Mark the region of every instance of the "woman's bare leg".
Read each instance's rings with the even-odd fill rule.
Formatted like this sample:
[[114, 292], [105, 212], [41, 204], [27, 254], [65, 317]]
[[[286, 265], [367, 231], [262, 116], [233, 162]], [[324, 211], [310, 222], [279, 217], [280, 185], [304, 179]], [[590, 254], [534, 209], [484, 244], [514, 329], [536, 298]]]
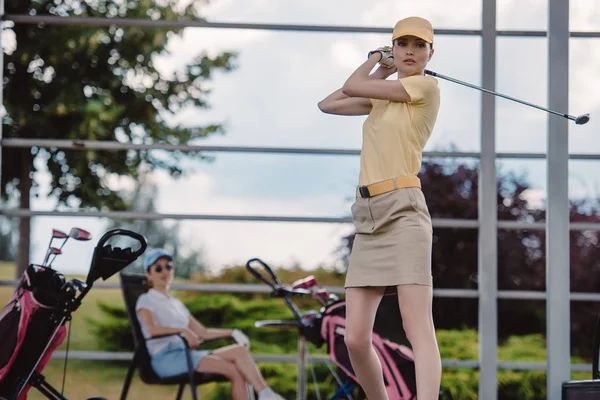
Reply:
[[232, 400], [248, 400], [248, 394], [245, 383], [246, 383], [244, 377], [239, 372], [233, 363], [212, 355], [208, 355], [202, 358], [195, 370], [199, 372], [219, 374], [225, 376], [231, 383]]
[[236, 344], [218, 349], [213, 351], [213, 355], [228, 361], [234, 364], [238, 371], [253, 388], [257, 392], [261, 392], [267, 385], [259, 370], [249, 352], [244, 346]]
[[438, 400], [441, 377], [441, 362], [432, 315], [432, 287], [423, 285], [398, 285], [398, 299], [402, 317], [404, 330], [411, 344], [415, 359], [417, 390], [418, 400]]
[[386, 288], [357, 288], [346, 288], [346, 325], [345, 342], [348, 349], [351, 362], [359, 382], [368, 399], [384, 400], [388, 398], [385, 388], [381, 364], [372, 344], [372, 334], [376, 313]]

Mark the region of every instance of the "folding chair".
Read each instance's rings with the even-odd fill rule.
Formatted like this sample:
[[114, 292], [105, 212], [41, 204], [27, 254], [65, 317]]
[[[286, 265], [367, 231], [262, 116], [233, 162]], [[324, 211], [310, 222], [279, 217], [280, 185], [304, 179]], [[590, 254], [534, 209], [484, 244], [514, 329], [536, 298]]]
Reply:
[[[121, 396], [121, 400], [125, 400], [133, 377], [134, 370], [137, 368], [141, 379], [145, 384], [166, 385], [179, 385], [177, 396], [177, 400], [181, 399], [185, 386], [190, 385], [193, 400], [198, 400], [198, 395], [196, 391], [196, 386], [207, 383], [214, 382], [225, 382], [228, 380], [223, 376], [218, 374], [200, 373], [194, 370], [191, 357], [190, 349], [186, 346], [187, 352], [188, 373], [177, 376], [166, 378], [160, 378], [154, 371], [151, 365], [151, 359], [146, 344], [147, 340], [144, 337], [136, 313], [136, 303], [139, 296], [146, 291], [146, 277], [142, 275], [133, 275], [120, 273], [122, 291], [133, 336], [135, 348], [134, 357], [129, 367], [122, 391]], [[170, 334], [148, 339], [148, 341], [156, 339], [160, 337], [177, 336], [186, 343], [183, 337], [177, 334]]]

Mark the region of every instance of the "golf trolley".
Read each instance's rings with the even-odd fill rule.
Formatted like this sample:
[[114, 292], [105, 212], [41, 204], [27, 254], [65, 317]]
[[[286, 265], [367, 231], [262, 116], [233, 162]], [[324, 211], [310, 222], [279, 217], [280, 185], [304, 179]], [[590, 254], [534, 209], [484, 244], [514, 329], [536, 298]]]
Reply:
[[[246, 269], [259, 280], [267, 284], [272, 290], [272, 296], [282, 298], [294, 316], [292, 320], [274, 320], [256, 321], [255, 326], [259, 328], [290, 329], [298, 330], [298, 367], [297, 400], [306, 400], [306, 369], [309, 342], [318, 349], [325, 346], [328, 354], [321, 359], [327, 366], [338, 386], [337, 390], [330, 396], [329, 400], [345, 398], [351, 400], [358, 398], [363, 399], [359, 383], [350, 361], [345, 341], [345, 302], [319, 285], [314, 275], [296, 281], [290, 285], [283, 284], [272, 269], [260, 259], [252, 258], [246, 264]], [[416, 400], [416, 375], [413, 354], [409, 348], [384, 338], [376, 332], [373, 332], [372, 345], [381, 363], [387, 395], [390, 400]], [[292, 296], [311, 296], [323, 305], [319, 311], [301, 312], [292, 299]], [[311, 370], [318, 400], [320, 395], [314, 371]], [[258, 271], [254, 264], [262, 268], [267, 274]], [[352, 392], [358, 392], [357, 397], [352, 397]]]
[[[101, 278], [105, 280], [134, 262], [146, 250], [147, 244], [145, 238], [140, 234], [124, 229], [114, 229], [107, 232], [102, 236], [94, 250], [90, 268], [85, 282], [78, 279], [65, 280], [64, 276], [46, 264], [53, 253], [55, 257], [63, 251], [50, 246], [53, 238], [65, 239], [64, 243], [70, 238], [77, 240], [91, 240], [91, 235], [82, 229], [73, 228], [69, 234], [55, 230], [42, 265], [31, 264], [24, 273], [10, 301], [0, 313], [0, 400], [24, 400], [29, 389], [33, 387], [49, 399], [58, 400], [66, 400], [63, 394], [49, 384], [41, 373], [52, 353], [66, 338], [66, 323], [80, 306], [83, 299], [93, 286], [94, 282]], [[140, 244], [138, 249], [114, 247], [106, 242], [118, 236], [132, 238]], [[101, 396], [88, 399], [101, 400]]]

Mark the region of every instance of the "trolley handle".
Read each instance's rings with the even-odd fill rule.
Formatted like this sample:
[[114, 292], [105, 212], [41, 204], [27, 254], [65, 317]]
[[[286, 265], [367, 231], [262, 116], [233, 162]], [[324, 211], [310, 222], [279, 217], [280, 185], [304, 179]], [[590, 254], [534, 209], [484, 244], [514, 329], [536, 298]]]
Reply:
[[[246, 268], [254, 277], [270, 286], [273, 292], [272, 295], [275, 297], [286, 297], [290, 295], [311, 295], [310, 291], [305, 289], [299, 288], [294, 289], [294, 288], [284, 285], [279, 279], [273, 270], [264, 262], [258, 258], [252, 258], [246, 264]], [[268, 276], [260, 272], [256, 268], [252, 266], [253, 262], [259, 264], [266, 272]]]
[[[98, 249], [99, 248], [103, 247], [106, 242], [111, 238], [115, 236], [127, 236], [131, 238], [136, 240], [140, 244], [140, 248], [134, 251], [132, 248], [125, 249], [125, 251], [129, 257], [134, 260], [144, 253], [147, 247], [147, 242], [144, 236], [136, 232], [126, 229], [116, 228], [118, 229], [113, 229], [107, 232], [102, 236], [97, 245]], [[127, 252], [130, 251], [131, 253]]]
[[[283, 285], [279, 279], [270, 267], [264, 262], [258, 258], [254, 258], [249, 260], [246, 264], [246, 268], [253, 276], [262, 281], [268, 285], [274, 290]], [[266, 271], [270, 278], [269, 280], [266, 276], [251, 265], [253, 263], [258, 263]]]

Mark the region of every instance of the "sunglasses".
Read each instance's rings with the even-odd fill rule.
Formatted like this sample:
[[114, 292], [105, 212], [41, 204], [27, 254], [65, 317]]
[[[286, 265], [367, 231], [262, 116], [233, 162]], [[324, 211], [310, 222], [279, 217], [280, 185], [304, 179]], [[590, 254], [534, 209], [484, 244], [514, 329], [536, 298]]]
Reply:
[[175, 267], [171, 264], [167, 264], [167, 265], [163, 267], [164, 266], [158, 265], [154, 267], [154, 271], [157, 273], [161, 273], [163, 270], [163, 268], [167, 270], [168, 271], [170, 271]]

